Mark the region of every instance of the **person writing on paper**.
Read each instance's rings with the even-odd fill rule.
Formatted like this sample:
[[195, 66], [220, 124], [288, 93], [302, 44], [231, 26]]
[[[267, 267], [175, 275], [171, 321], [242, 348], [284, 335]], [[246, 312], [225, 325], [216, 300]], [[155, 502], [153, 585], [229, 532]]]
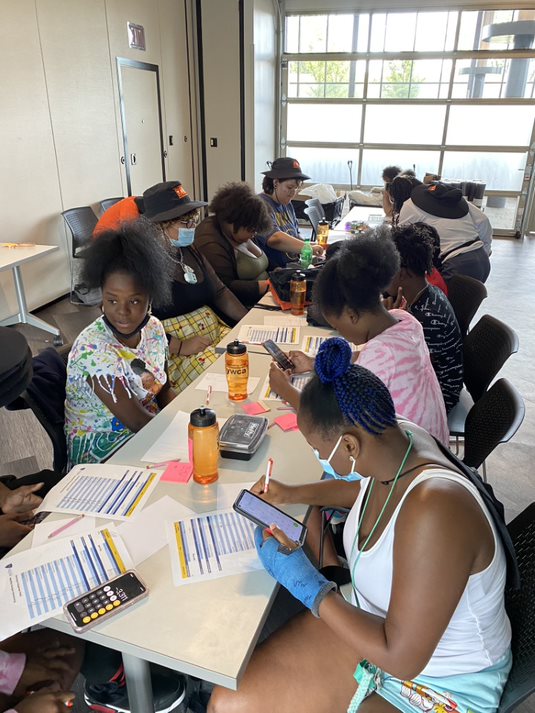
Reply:
[[[315, 300], [328, 324], [352, 344], [361, 346], [354, 354], [353, 359], [379, 376], [392, 394], [397, 413], [420, 425], [446, 445], [450, 442], [445, 405], [437, 378], [431, 363], [422, 328], [416, 317], [401, 309], [386, 309], [381, 296], [400, 269], [399, 255], [390, 237], [390, 228], [381, 227], [358, 238], [347, 240], [331, 259], [327, 261], [315, 283]], [[291, 385], [290, 376], [273, 364], [270, 370], [270, 387], [296, 409], [299, 402], [299, 392]], [[314, 360], [299, 351], [293, 351], [288, 355], [294, 364], [296, 373], [309, 371], [314, 368]]]
[[[274, 159], [269, 171], [263, 172], [262, 192], [259, 197], [265, 202], [271, 221], [271, 227], [266, 233], [257, 236], [257, 240], [268, 257], [271, 269], [278, 267], [286, 267], [287, 263], [295, 260], [301, 251], [304, 243], [300, 237], [299, 227], [294, 208], [291, 202], [301, 188], [303, 181], [310, 177], [302, 172], [298, 160], [288, 157]], [[322, 256], [325, 250], [319, 245], [314, 243], [312, 247], [314, 256]]]
[[[272, 504], [299, 503], [350, 508], [344, 531], [344, 547], [352, 583], [351, 601], [346, 601], [306, 555], [275, 526], [271, 532], [256, 530], [257, 553], [268, 572], [309, 610], [296, 615], [255, 650], [236, 692], [217, 686], [210, 701], [209, 713], [271, 713], [275, 700], [277, 713], [340, 713], [350, 711], [393, 713], [397, 711], [496, 711], [511, 665], [511, 630], [504, 603], [506, 558], [501, 536], [475, 485], [461, 473], [428, 433], [412, 423], [396, 419], [394, 403], [383, 382], [369, 370], [351, 363], [351, 350], [346, 341], [336, 337], [322, 344], [315, 363], [315, 375], [303, 390], [298, 413], [299, 428], [318, 457], [343, 478], [290, 487], [272, 478], [268, 493], [263, 494], [263, 477], [251, 489]], [[355, 483], [343, 480], [356, 470], [364, 477]], [[293, 550], [288, 556], [278, 552], [279, 542]], [[325, 564], [338, 563], [334, 553], [326, 553]]]
[[124, 223], [119, 230], [102, 233], [84, 253], [83, 280], [90, 288], [102, 288], [102, 315], [79, 334], [72, 347], [67, 367], [65, 415], [65, 429], [70, 464], [100, 462], [107, 458], [175, 397], [167, 376], [168, 345], [165, 331], [160, 321], [151, 315], [151, 304], [165, 305], [171, 297], [171, 267], [165, 245], [151, 224], [140, 219], [134, 223]]

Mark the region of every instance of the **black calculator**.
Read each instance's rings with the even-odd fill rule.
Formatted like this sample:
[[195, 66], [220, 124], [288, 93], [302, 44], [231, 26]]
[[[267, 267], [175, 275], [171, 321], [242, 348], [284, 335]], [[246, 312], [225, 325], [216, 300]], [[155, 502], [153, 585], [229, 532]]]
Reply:
[[130, 570], [108, 581], [68, 602], [64, 606], [64, 612], [69, 622], [78, 633], [85, 631], [93, 626], [106, 620], [117, 612], [122, 611], [148, 596], [148, 589], [134, 571]]

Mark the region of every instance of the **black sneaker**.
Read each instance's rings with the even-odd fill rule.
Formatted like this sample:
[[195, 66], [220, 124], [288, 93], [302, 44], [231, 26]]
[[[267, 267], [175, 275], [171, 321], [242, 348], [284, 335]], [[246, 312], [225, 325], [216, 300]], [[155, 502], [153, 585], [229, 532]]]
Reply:
[[[186, 685], [184, 677], [177, 673], [160, 667], [151, 667], [151, 675], [155, 713], [171, 713], [179, 710], [180, 705], [184, 702], [186, 694]], [[90, 710], [99, 713], [130, 713], [127, 689], [124, 680], [100, 684], [84, 684], [84, 699]]]

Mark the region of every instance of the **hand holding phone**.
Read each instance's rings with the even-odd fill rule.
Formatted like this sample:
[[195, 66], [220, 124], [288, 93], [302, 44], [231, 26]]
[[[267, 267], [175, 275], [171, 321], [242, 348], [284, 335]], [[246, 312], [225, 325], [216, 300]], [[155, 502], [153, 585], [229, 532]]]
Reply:
[[294, 364], [289, 358], [278, 346], [273, 340], [266, 340], [261, 344], [272, 357], [276, 362], [281, 369], [285, 371], [288, 370], [292, 371], [296, 368]]

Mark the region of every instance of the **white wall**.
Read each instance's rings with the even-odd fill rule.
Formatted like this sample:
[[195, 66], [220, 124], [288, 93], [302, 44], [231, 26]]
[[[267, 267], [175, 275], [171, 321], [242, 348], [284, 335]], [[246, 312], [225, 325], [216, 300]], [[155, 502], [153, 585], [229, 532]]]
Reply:
[[[159, 65], [165, 145], [168, 150], [167, 177], [181, 179], [187, 187], [193, 181], [185, 31], [184, 0], [19, 0], [3, 4], [0, 43], [2, 114], [0, 185], [3, 217], [3, 240], [59, 245], [60, 251], [22, 268], [29, 307], [34, 308], [67, 293], [70, 285], [69, 248], [60, 211], [79, 205], [95, 204], [103, 198], [126, 194], [126, 181], [121, 163], [122, 141], [117, 85], [116, 57], [121, 56]], [[0, 276], [0, 318], [16, 311], [16, 300], [10, 272], [2, 272]], [[129, 50], [127, 42], [127, 20], [145, 26], [147, 52]], [[175, 136], [174, 147], [166, 146], [169, 133]]]

